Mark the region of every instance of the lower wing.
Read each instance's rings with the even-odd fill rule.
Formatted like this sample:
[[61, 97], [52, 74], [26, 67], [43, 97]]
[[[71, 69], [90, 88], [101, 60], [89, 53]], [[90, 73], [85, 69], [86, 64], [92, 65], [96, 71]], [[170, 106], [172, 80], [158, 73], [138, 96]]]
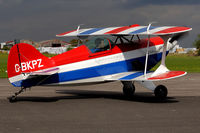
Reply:
[[187, 74], [187, 72], [181, 71], [170, 71], [154, 76], [153, 75], [154, 72], [147, 72], [146, 76], [144, 73], [145, 72], [139, 71], [135, 71], [133, 72], [125, 72], [113, 75], [107, 79], [105, 80], [110, 81], [118, 81], [116, 80], [121, 81], [155, 81], [166, 80], [176, 78], [183, 76]]

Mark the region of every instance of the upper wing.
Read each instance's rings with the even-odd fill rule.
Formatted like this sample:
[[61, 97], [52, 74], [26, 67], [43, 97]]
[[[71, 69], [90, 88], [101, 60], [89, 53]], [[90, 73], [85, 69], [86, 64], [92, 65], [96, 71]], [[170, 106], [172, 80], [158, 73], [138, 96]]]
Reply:
[[116, 27], [100, 28], [92, 28], [82, 29], [70, 31], [56, 35], [57, 37], [72, 36], [83, 36], [100, 35], [145, 35], [149, 34], [154, 35], [165, 35], [179, 33], [186, 32], [192, 30], [192, 28], [187, 27], [169, 26], [151, 26], [149, 30], [149, 33], [147, 33], [147, 30], [148, 26], [141, 26], [136, 24], [134, 25], [120, 27]]

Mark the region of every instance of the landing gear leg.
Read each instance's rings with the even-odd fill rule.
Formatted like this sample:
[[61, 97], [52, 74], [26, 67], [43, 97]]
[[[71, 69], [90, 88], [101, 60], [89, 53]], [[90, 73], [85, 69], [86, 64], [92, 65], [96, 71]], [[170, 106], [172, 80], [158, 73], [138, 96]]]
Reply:
[[122, 81], [123, 87], [123, 94], [128, 98], [130, 98], [134, 96], [135, 91], [135, 87], [132, 81]]
[[26, 89], [26, 87], [21, 87], [21, 89], [12, 96], [8, 98], [10, 102], [16, 102], [17, 99], [16, 99], [18, 95], [25, 91]]

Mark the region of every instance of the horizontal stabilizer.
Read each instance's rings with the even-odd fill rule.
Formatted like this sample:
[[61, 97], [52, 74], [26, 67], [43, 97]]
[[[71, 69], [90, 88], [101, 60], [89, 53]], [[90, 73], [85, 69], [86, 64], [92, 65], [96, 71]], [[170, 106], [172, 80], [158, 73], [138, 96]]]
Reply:
[[60, 68], [55, 67], [57, 68], [51, 68], [37, 71], [29, 73], [25, 73], [28, 74], [31, 76], [34, 75], [39, 75], [37, 76], [42, 75], [52, 75], [56, 73], [58, 73], [59, 69]]

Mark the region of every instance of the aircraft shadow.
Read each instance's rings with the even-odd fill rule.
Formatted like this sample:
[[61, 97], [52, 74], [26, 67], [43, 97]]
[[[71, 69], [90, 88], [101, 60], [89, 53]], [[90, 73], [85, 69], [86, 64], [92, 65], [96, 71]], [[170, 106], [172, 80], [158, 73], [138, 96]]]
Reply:
[[17, 97], [17, 102], [23, 101], [38, 102], [55, 102], [60, 100], [73, 99], [89, 99], [102, 98], [118, 100], [122, 100], [126, 101], [135, 102], [154, 103], [175, 103], [179, 102], [178, 100], [173, 97], [168, 97], [165, 99], [164, 100], [158, 99], [151, 93], [147, 92], [141, 93], [135, 93], [134, 97], [130, 98], [125, 97], [122, 93], [118, 92], [106, 91], [102, 91], [84, 90], [56, 90], [56, 93], [63, 94], [68, 94], [68, 96], [60, 96], [48, 97], [26, 96]]

